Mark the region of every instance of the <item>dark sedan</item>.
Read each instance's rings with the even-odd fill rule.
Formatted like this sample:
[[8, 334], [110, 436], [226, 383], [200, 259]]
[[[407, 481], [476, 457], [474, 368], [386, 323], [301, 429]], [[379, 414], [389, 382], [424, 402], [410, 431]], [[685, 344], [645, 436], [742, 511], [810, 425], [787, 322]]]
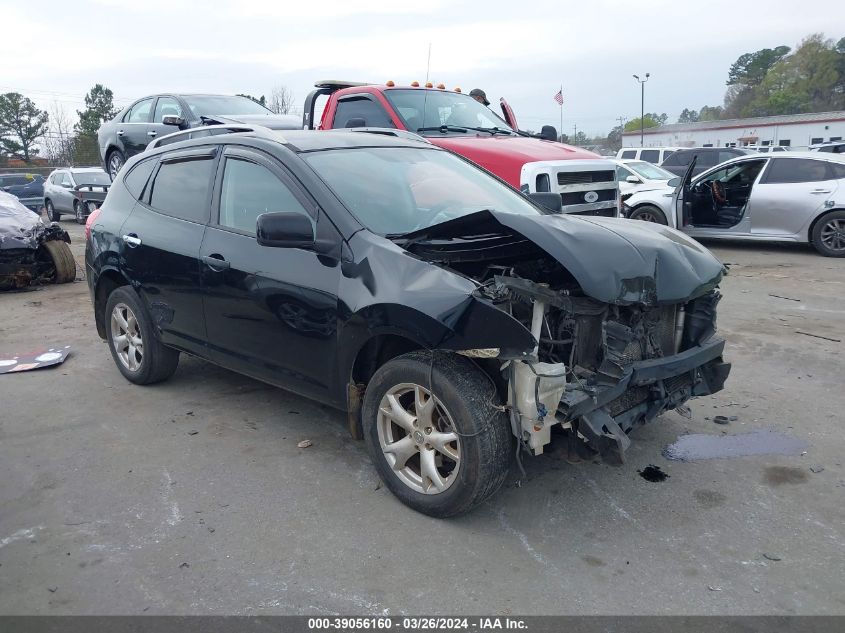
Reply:
[[738, 148], [715, 148], [701, 147], [697, 148], [682, 149], [674, 152], [661, 163], [661, 167], [677, 176], [685, 176], [688, 166], [696, 159], [692, 174], [694, 176], [702, 172], [726, 161], [744, 155], [758, 153], [753, 150]]
[[39, 213], [43, 202], [43, 189], [45, 180], [44, 177], [38, 174], [22, 173], [9, 173], [5, 174], [0, 174], [0, 190], [10, 194], [18, 198], [21, 203], [32, 211]]
[[731, 367], [721, 360], [725, 341], [714, 334], [722, 266], [704, 247], [671, 228], [630, 220], [561, 215], [559, 195], [530, 194], [547, 205], [556, 200], [556, 215], [461, 157], [393, 130], [277, 133], [259, 128], [163, 145], [130, 160], [110, 189], [103, 206], [89, 217], [86, 266], [97, 329], [124, 378], [139, 385], [163, 381], [174, 373], [183, 352], [346, 410], [352, 436], [365, 439], [373, 461], [386, 486], [409, 507], [440, 518], [467, 511], [494, 493], [503, 482], [514, 454], [541, 455], [554, 427], [569, 434], [571, 449], [586, 458], [621, 464], [633, 430], [692, 398], [720, 391]]
[[302, 127], [299, 117], [291, 115], [278, 115], [252, 99], [240, 96], [193, 94], [163, 94], [145, 97], [136, 101], [122, 110], [114, 119], [103, 124], [98, 131], [98, 145], [104, 168], [113, 179], [127, 160], [145, 149], [148, 143], [157, 137], [179, 130], [216, 123], [252, 123], [273, 129], [298, 129]]

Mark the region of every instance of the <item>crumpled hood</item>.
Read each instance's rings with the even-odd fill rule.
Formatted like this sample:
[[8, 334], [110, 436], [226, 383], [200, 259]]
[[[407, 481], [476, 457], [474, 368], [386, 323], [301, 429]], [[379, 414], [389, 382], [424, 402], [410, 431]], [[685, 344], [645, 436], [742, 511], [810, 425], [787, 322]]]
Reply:
[[700, 296], [716, 286], [725, 272], [724, 266], [704, 246], [680, 232], [662, 225], [619, 218], [607, 218], [560, 215], [529, 216], [492, 212], [497, 221], [531, 240], [568, 269], [588, 296], [610, 303], [676, 303]]
[[640, 303], [649, 305], [686, 302], [707, 292], [717, 285], [725, 272], [724, 266], [701, 244], [674, 229], [653, 223], [616, 218], [606, 218], [563, 215], [521, 215], [492, 211], [482, 211], [402, 236], [411, 240], [468, 236], [496, 230], [496, 225], [510, 229], [531, 241], [566, 268], [588, 296], [607, 303], [626, 304]]
[[38, 244], [38, 238], [45, 231], [45, 226], [39, 216], [23, 206], [15, 196], [0, 191], [0, 249], [35, 249]]

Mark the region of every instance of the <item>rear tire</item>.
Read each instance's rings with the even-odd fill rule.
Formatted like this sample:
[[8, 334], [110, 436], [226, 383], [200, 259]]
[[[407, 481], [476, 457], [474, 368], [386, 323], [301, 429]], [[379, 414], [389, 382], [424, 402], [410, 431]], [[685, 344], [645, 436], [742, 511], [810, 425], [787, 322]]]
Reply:
[[60, 284], [74, 282], [76, 275], [76, 264], [69, 246], [66, 242], [59, 240], [51, 240], [44, 243], [42, 247], [51, 260], [55, 270], [55, 275], [51, 283]]
[[432, 365], [432, 351], [416, 351], [395, 358], [379, 368], [367, 386], [362, 411], [365, 437], [370, 455], [383, 482], [400, 501], [417, 511], [434, 517], [443, 518], [467, 512], [495, 493], [505, 480], [513, 453], [513, 439], [508, 418], [499, 407], [500, 401], [492, 381], [468, 359], [453, 353], [437, 352]]
[[86, 221], [86, 215], [84, 205], [78, 201], [74, 201], [74, 211], [76, 222], [81, 225], [84, 225]]
[[178, 367], [179, 352], [162, 344], [156, 336], [152, 322], [136, 292], [128, 286], [121, 286], [113, 291], [108, 298], [103, 318], [106, 328], [107, 341], [115, 364], [126, 379], [135, 384], [144, 385], [163, 381], [171, 377]]
[[666, 217], [662, 210], [653, 205], [642, 205], [633, 210], [628, 218], [634, 220], [647, 221], [663, 225], [668, 225]]
[[815, 249], [822, 255], [828, 257], [845, 257], [845, 211], [840, 210], [830, 212], [822, 216], [816, 223], [813, 229], [811, 242]]
[[57, 222], [60, 221], [61, 214], [56, 211], [53, 204], [51, 200], [47, 200], [45, 205], [46, 207], [47, 218], [51, 221]]
[[125, 156], [118, 150], [113, 150], [108, 154], [106, 162], [107, 171], [112, 181], [113, 182], [125, 163]]

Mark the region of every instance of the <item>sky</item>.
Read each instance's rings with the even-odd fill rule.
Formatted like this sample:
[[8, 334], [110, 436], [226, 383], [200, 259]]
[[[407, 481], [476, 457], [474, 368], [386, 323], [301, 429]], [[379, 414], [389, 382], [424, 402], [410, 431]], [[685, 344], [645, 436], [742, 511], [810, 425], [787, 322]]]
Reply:
[[631, 75], [652, 75], [645, 87], [645, 111], [666, 112], [673, 123], [682, 109], [722, 104], [728, 67], [740, 54], [783, 44], [793, 46], [813, 31], [836, 39], [845, 36], [845, 14], [839, 0], [711, 0], [707, 2], [595, 0], [577, 2], [538, 0], [531, 2], [432, 0], [404, 3], [393, 0], [322, 0], [318, 2], [181, 0], [84, 0], [39, 2], [37, 12], [24, 3], [1, 0], [3, 25], [0, 41], [0, 92], [16, 91], [32, 98], [42, 109], [62, 108], [73, 118], [89, 88], [98, 82], [112, 89], [119, 108], [142, 96], [162, 92], [244, 93], [267, 96], [275, 85], [291, 88], [299, 108], [316, 80], [331, 79], [404, 84], [429, 79], [466, 91], [480, 86], [494, 103], [504, 96], [515, 111], [521, 128], [537, 130], [546, 123], [560, 128], [561, 110], [553, 97], [563, 85], [563, 133], [571, 134], [575, 126], [589, 135], [604, 134], [622, 118], [640, 116], [640, 86]]

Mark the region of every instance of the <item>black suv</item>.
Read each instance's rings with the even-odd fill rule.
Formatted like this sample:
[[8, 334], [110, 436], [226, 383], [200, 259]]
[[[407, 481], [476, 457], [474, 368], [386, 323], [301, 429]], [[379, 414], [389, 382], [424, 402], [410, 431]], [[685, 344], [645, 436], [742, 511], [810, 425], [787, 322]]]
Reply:
[[[468, 161], [403, 132], [367, 130], [274, 132], [258, 129], [165, 144], [130, 160], [110, 189], [102, 208], [90, 216], [85, 266], [99, 335], [105, 339], [118, 370], [131, 382], [149, 385], [174, 374], [181, 353], [187, 353], [346, 410], [352, 437], [364, 438], [382, 480], [402, 501], [421, 512], [440, 517], [464, 512], [492, 494], [502, 483], [515, 452], [541, 454], [555, 425], [568, 431], [574, 450], [620, 464], [632, 430], [693, 397], [720, 391], [730, 368], [722, 360], [724, 341], [713, 334], [723, 266], [702, 246], [667, 226], [623, 220], [553, 214]], [[548, 205], [556, 195], [532, 194]]]
[[758, 153], [753, 150], [738, 148], [710, 148], [703, 147], [686, 149], [675, 151], [660, 164], [662, 168], [678, 176], [684, 176], [693, 159], [697, 159], [692, 174], [694, 176], [719, 164], [738, 156]]
[[210, 124], [235, 123], [255, 123], [271, 129], [298, 129], [302, 127], [299, 117], [292, 115], [278, 115], [250, 98], [239, 96], [195, 94], [162, 94], [141, 98], [125, 108], [113, 119], [103, 124], [98, 131], [98, 144], [101, 158], [105, 170], [113, 179], [128, 158], [144, 150], [153, 139], [177, 131]]

